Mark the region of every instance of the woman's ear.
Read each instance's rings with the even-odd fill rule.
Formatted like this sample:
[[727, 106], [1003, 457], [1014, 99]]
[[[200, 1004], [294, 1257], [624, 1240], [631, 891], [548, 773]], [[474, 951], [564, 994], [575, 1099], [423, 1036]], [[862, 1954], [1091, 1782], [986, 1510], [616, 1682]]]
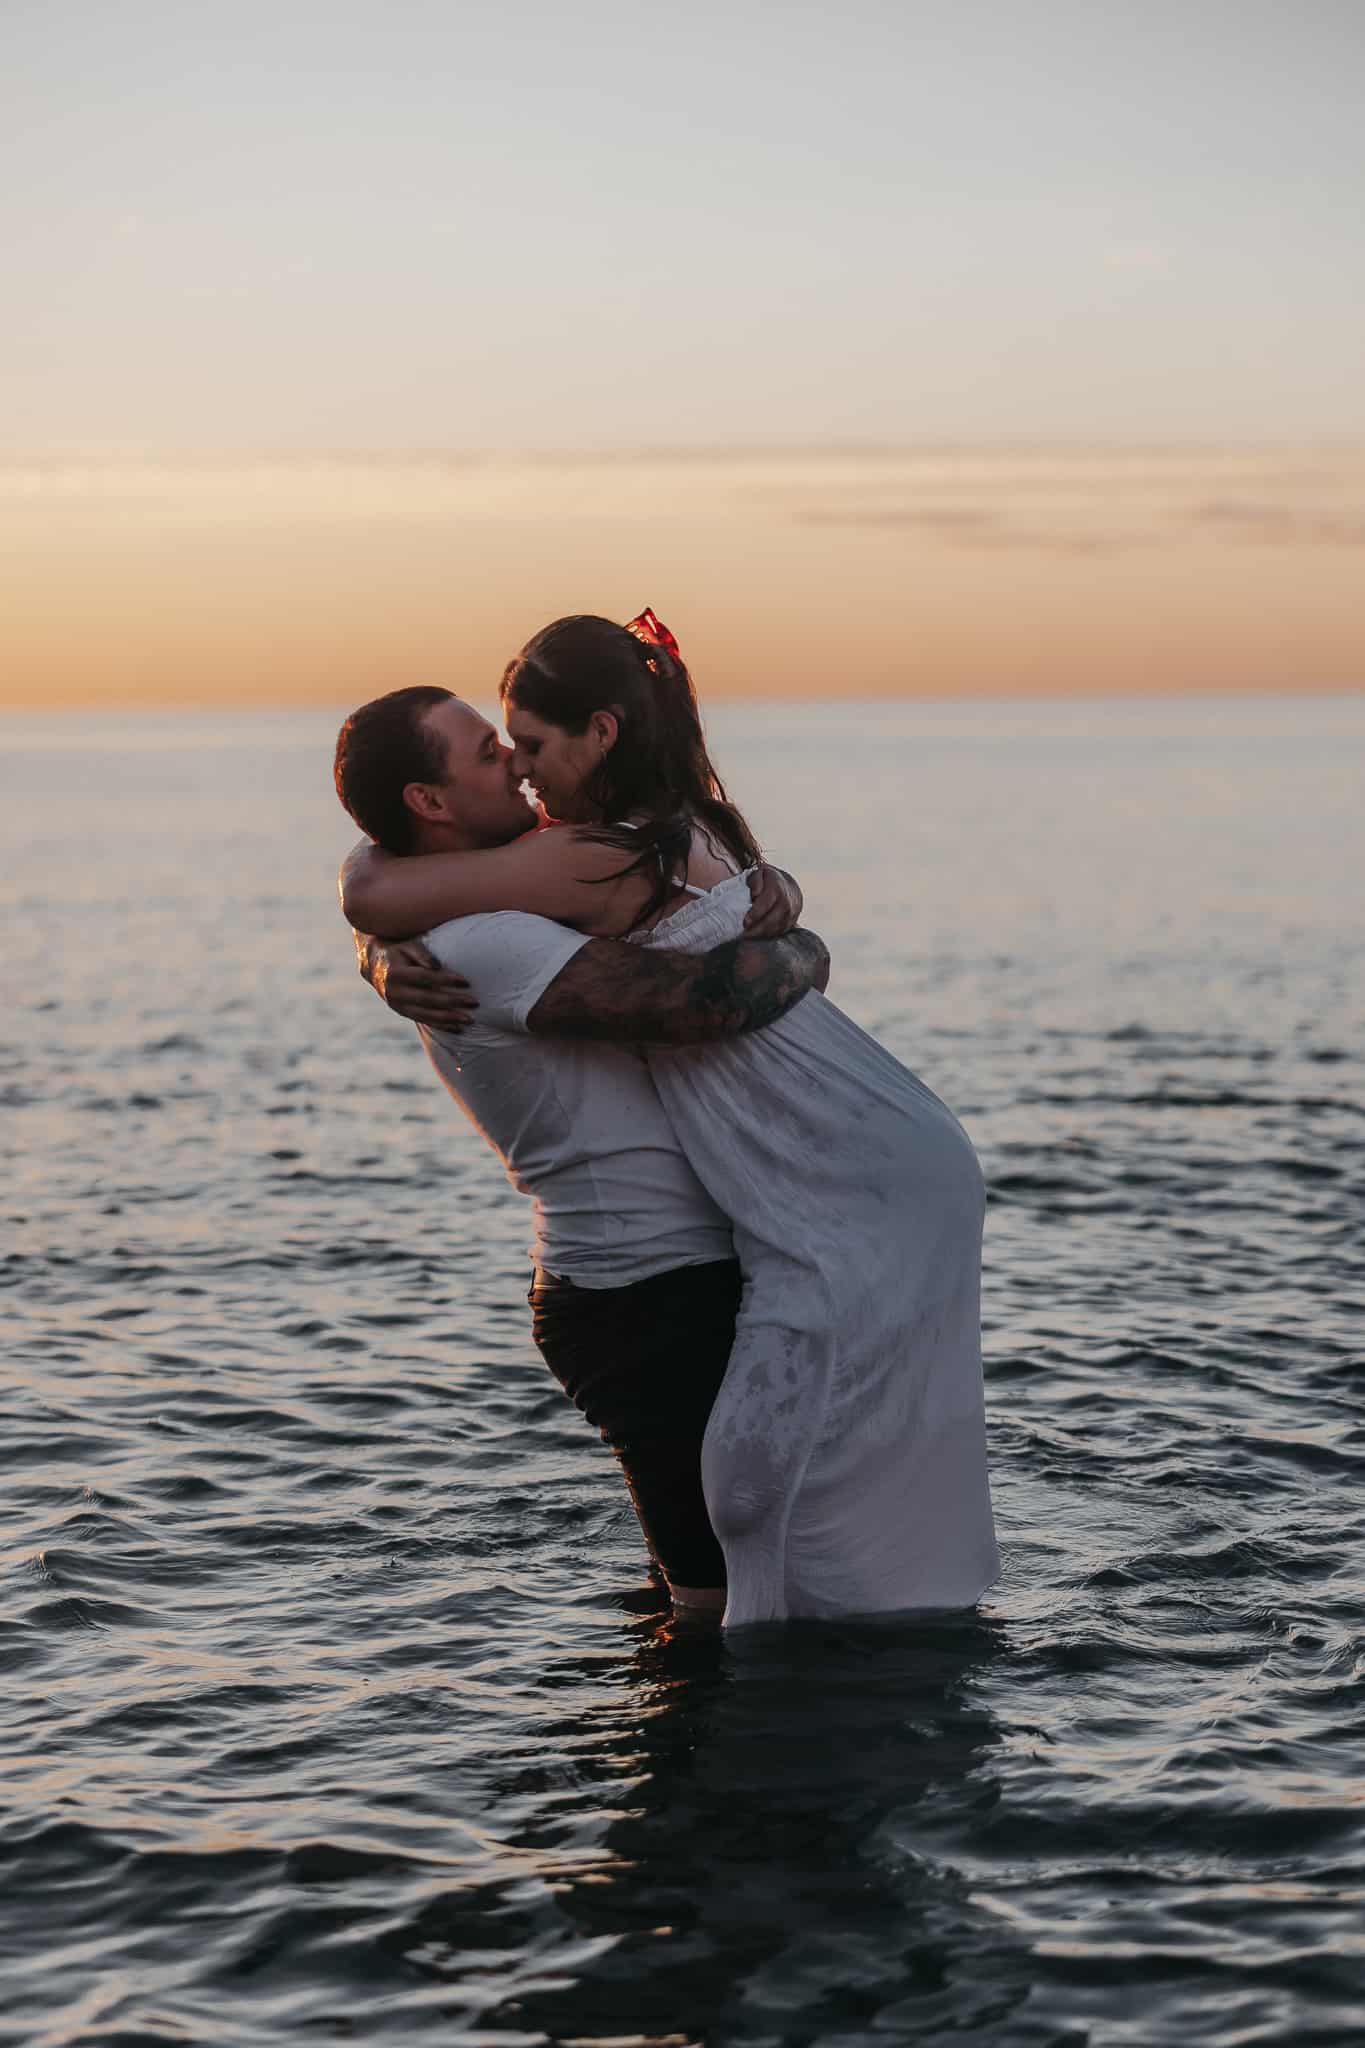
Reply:
[[619, 707], [611, 707], [593, 711], [589, 721], [589, 730], [598, 742], [604, 755], [612, 750], [619, 736], [621, 725]]

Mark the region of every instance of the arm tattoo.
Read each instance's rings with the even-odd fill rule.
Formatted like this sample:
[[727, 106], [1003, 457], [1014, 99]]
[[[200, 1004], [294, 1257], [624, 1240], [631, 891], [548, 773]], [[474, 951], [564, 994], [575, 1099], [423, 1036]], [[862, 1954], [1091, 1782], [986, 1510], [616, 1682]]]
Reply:
[[735, 939], [700, 955], [648, 949], [613, 940], [595, 940], [582, 947], [540, 997], [528, 1017], [528, 1029], [535, 1034], [682, 1046], [741, 1035], [775, 1021], [821, 981], [828, 967], [827, 949], [816, 935], [798, 927], [779, 940]]

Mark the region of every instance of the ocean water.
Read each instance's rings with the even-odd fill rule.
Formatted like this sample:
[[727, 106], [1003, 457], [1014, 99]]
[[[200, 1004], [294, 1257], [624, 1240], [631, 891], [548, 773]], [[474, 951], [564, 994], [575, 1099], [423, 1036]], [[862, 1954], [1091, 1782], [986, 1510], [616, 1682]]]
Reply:
[[836, 961], [830, 993], [942, 1093], [973, 1134], [990, 1184], [985, 1300], [988, 1407], [1005, 1576], [975, 1617], [947, 1626], [790, 1627], [735, 1636], [667, 1622], [611, 1460], [541, 1367], [527, 1336], [524, 1208], [434, 1081], [411, 1033], [358, 982], [331, 883], [350, 832], [329, 790], [330, 716], [11, 720], [4, 726], [3, 1341], [0, 1402], [6, 1533], [0, 1628], [0, 2041], [257, 2048], [327, 2042], [586, 2048], [887, 2048], [887, 2044], [1341, 2044], [1365, 2041], [1365, 1259], [1364, 699], [1177, 703], [719, 707], [710, 722], [718, 759], [774, 856], [797, 871]]

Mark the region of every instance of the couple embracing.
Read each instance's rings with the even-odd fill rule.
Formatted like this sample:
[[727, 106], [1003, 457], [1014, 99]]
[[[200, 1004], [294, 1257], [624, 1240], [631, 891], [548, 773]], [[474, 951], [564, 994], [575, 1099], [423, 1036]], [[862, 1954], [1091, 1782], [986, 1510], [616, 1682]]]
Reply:
[[343, 725], [334, 761], [338, 795], [368, 838], [343, 865], [342, 898], [368, 978], [419, 1027], [436, 1070], [534, 1205], [533, 1335], [553, 1373], [617, 1454], [647, 1541], [678, 1606], [723, 1607], [727, 1627], [767, 1620], [934, 1611], [972, 1606], [999, 1571], [986, 1471], [979, 1311], [984, 1184], [966, 1133], [931, 1091], [823, 996], [829, 957], [799, 924], [800, 891], [769, 867], [709, 761], [693, 686], [673, 636], [648, 611], [625, 627], [588, 615], [558, 620], [533, 637], [505, 670], [500, 693], [510, 748], [472, 707], [440, 689], [402, 689], [361, 708]]

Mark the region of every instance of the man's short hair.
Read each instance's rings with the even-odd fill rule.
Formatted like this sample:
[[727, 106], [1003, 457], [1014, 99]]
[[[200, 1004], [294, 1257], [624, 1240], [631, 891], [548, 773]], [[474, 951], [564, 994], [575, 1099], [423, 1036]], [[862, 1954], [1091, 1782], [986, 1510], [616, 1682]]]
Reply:
[[333, 776], [339, 799], [361, 830], [385, 850], [401, 854], [411, 852], [415, 821], [403, 798], [404, 787], [413, 782], [441, 782], [446, 776], [446, 743], [427, 729], [425, 716], [433, 707], [454, 697], [452, 692], [435, 686], [415, 686], [391, 692], [367, 703], [347, 717], [337, 738]]

